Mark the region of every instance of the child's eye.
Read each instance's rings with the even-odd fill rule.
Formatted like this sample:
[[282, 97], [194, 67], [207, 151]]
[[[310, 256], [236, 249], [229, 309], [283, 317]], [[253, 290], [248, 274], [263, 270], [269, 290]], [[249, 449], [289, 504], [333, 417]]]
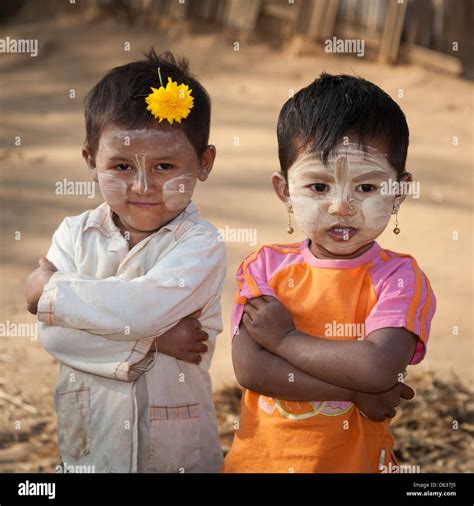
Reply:
[[161, 163], [156, 166], [156, 167], [161, 170], [168, 170], [172, 168], [173, 166], [172, 164], [166, 163]]
[[322, 183], [316, 183], [311, 185], [310, 186], [310, 187], [313, 191], [318, 192], [320, 193], [329, 191], [329, 185]]
[[376, 186], [371, 184], [361, 184], [356, 187], [356, 190], [361, 192], [368, 193], [373, 191], [376, 190]]
[[129, 165], [125, 163], [121, 163], [123, 164], [119, 164], [114, 167], [116, 169], [119, 171], [126, 171], [131, 168], [130, 165]]

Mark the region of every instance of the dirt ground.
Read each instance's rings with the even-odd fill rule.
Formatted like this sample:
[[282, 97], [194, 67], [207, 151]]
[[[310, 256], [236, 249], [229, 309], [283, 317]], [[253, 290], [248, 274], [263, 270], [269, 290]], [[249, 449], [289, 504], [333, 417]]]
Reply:
[[[462, 380], [472, 385], [472, 352], [473, 302], [472, 257], [473, 83], [413, 66], [386, 67], [352, 56], [316, 54], [297, 56], [288, 51], [277, 51], [264, 41], [249, 43], [242, 39], [239, 52], [234, 49], [232, 36], [200, 30], [193, 33], [179, 25], [170, 25], [167, 30], [118, 25], [113, 21], [63, 17], [57, 20], [4, 26], [1, 36], [39, 38], [40, 56], [0, 54], [1, 159], [1, 295], [0, 322], [32, 323], [36, 320], [26, 312], [23, 291], [25, 279], [48, 249], [52, 233], [65, 216], [75, 215], [101, 203], [98, 190], [96, 198], [55, 195], [55, 181], [85, 179], [88, 171], [80, 156], [84, 135], [82, 99], [107, 69], [135, 59], [152, 45], [158, 50], [171, 49], [190, 58], [192, 68], [213, 98], [211, 142], [217, 146], [218, 156], [210, 179], [196, 188], [195, 197], [203, 216], [219, 228], [256, 229], [258, 243], [228, 242], [228, 272], [223, 301], [224, 333], [219, 337], [212, 368], [214, 389], [235, 383], [230, 354], [229, 317], [234, 289], [234, 274], [240, 260], [258, 245], [270, 242], [287, 242], [285, 209], [272, 192], [270, 176], [278, 167], [275, 129], [278, 112], [291, 90], [298, 90], [323, 72], [358, 74], [378, 84], [399, 102], [407, 117], [412, 137], [407, 166], [421, 184], [421, 199], [406, 201], [399, 216], [401, 234], [395, 237], [390, 226], [379, 240], [384, 247], [413, 255], [430, 278], [438, 300], [427, 356], [421, 364], [409, 369], [409, 378], [429, 371], [447, 379], [454, 370]], [[59, 365], [30, 337], [0, 337], [0, 390], [28, 405], [17, 406], [8, 398], [0, 398], [0, 471], [53, 470], [56, 457], [52, 395]], [[15, 136], [21, 136], [21, 146], [15, 146]], [[297, 231], [290, 241], [303, 238]], [[130, 42], [131, 51], [124, 51], [125, 42]], [[75, 90], [76, 99], [69, 98], [71, 88]]]

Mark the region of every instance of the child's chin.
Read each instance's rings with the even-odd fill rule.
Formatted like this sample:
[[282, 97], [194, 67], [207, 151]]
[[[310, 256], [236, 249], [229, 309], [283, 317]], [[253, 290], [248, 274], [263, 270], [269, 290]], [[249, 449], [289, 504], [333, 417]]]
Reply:
[[356, 253], [369, 245], [373, 241], [368, 241], [363, 243], [363, 244], [349, 241], [345, 242], [331, 241], [331, 244], [323, 244], [326, 250], [333, 255], [342, 256], [348, 256], [356, 254]]
[[142, 232], [152, 232], [162, 227], [163, 220], [158, 220], [130, 220], [129, 223], [135, 230]]

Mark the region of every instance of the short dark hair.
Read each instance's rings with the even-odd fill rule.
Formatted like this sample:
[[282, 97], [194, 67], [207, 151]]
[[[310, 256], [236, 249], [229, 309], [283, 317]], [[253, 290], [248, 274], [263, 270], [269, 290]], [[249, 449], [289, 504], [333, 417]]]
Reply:
[[[180, 84], [184, 83], [191, 88], [194, 99], [194, 105], [188, 117], [179, 123], [174, 122], [172, 127], [182, 129], [199, 157], [203, 154], [209, 139], [211, 107], [210, 97], [205, 89], [189, 71], [188, 61], [184, 58], [177, 60], [169, 50], [158, 55], [153, 48], [145, 55], [146, 59], [129, 63], [112, 69], [94, 86], [85, 99], [86, 144], [94, 157], [98, 148], [100, 136], [106, 124], [115, 123], [126, 128], [159, 128], [160, 124], [146, 108], [145, 98], [151, 91], [151, 87], [159, 88], [160, 84], [158, 72], [159, 67], [165, 87], [169, 77]], [[165, 119], [162, 124], [166, 123], [166, 127], [171, 127]]]
[[279, 115], [277, 130], [279, 156], [281, 169], [286, 178], [288, 170], [297, 158], [301, 150], [308, 149], [312, 152], [322, 152], [322, 160], [326, 164], [328, 157], [345, 135], [355, 134], [360, 146], [375, 138], [384, 141], [388, 147], [387, 159], [399, 175], [404, 174], [409, 140], [409, 131], [404, 113], [388, 94], [374, 84], [360, 77], [345, 75], [331, 75], [323, 72], [318, 79], [299, 91], [283, 105]]

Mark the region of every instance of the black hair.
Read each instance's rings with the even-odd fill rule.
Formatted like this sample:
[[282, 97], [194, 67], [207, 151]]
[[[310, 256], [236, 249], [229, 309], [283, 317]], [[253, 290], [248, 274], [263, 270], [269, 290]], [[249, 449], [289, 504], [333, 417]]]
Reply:
[[[92, 156], [96, 154], [101, 134], [106, 124], [113, 123], [129, 129], [146, 127], [155, 128], [181, 128], [200, 158], [208, 144], [210, 126], [211, 104], [208, 93], [195, 77], [190, 74], [188, 62], [185, 58], [177, 60], [171, 52], [167, 51], [158, 56], [152, 47], [143, 60], [135, 61], [112, 69], [94, 86], [85, 99], [86, 142]], [[174, 122], [171, 127], [165, 119], [161, 124], [146, 108], [145, 97], [152, 92], [151, 87], [159, 88], [160, 84], [158, 72], [159, 67], [163, 83], [165, 87], [169, 76], [174, 81], [188, 85], [192, 90], [194, 105], [187, 118], [178, 123]]]
[[299, 91], [283, 105], [279, 115], [277, 130], [279, 156], [281, 169], [286, 179], [288, 170], [294, 162], [302, 150], [309, 149], [311, 153], [322, 152], [322, 161], [326, 164], [330, 154], [346, 135], [354, 133], [360, 146], [373, 139], [379, 139], [388, 145], [387, 159], [396, 171], [399, 177], [404, 173], [409, 140], [409, 131], [404, 113], [388, 94], [374, 84], [362, 78], [348, 75], [331, 75], [323, 72], [318, 79]]

